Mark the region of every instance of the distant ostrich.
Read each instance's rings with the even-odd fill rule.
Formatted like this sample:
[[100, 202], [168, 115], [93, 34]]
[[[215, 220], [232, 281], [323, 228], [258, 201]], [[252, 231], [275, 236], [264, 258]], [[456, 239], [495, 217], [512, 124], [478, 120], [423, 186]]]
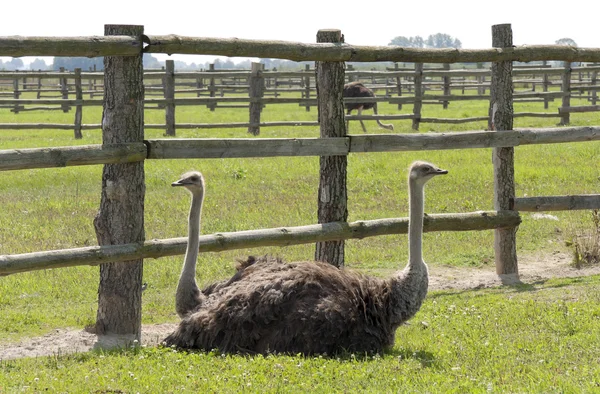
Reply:
[[231, 279], [213, 284], [200, 292], [195, 281], [196, 263], [199, 245], [200, 217], [204, 193], [204, 180], [199, 172], [187, 173], [172, 186], [183, 186], [191, 192], [192, 199], [189, 217], [189, 237], [187, 251], [176, 294], [176, 311], [183, 318], [176, 330], [164, 340], [163, 345], [191, 349], [218, 350], [227, 353], [253, 353], [323, 354], [332, 355], [346, 352], [363, 353], [375, 353], [393, 345], [396, 328], [418, 312], [427, 293], [428, 285], [428, 269], [422, 258], [422, 242], [424, 207], [424, 185], [430, 178], [448, 172], [428, 163], [419, 161], [411, 165], [408, 178], [410, 210], [409, 223], [409, 261], [405, 268], [386, 279], [371, 277], [321, 262], [295, 262], [289, 263], [267, 256], [257, 259], [250, 257], [239, 265], [236, 272]]
[[[352, 82], [345, 85], [343, 91], [343, 97], [346, 98], [371, 97], [372, 99], [375, 95], [373, 91], [365, 86], [360, 82]], [[359, 117], [364, 109], [369, 109], [373, 108], [375, 116], [378, 114], [377, 107], [377, 102], [370, 102], [368, 103], [346, 103], [345, 106], [347, 110], [347, 115], [350, 115], [352, 110], [357, 109]], [[376, 119], [377, 124], [381, 127], [388, 130], [394, 130], [394, 126], [391, 124], [384, 124], [378, 119]], [[364, 132], [366, 133], [366, 127], [361, 119], [360, 123]]]

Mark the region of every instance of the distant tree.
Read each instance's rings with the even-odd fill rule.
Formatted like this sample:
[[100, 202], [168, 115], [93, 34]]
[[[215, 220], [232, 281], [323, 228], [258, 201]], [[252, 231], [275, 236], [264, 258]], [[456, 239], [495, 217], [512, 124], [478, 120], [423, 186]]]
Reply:
[[145, 69], [156, 68], [160, 68], [165, 64], [163, 63], [162, 63], [156, 58], [150, 54], [146, 53], [144, 54], [143, 55], [143, 68]]
[[35, 60], [30, 63], [29, 68], [32, 70], [46, 70], [49, 68], [45, 61], [45, 60], [37, 58]]
[[54, 70], [58, 70], [63, 67], [67, 70], [72, 71], [76, 68], [80, 68], [85, 71], [87, 71], [95, 66], [97, 71], [104, 70], [103, 57], [88, 58], [84, 57], [55, 57], [52, 68]]
[[441, 33], [436, 33], [438, 34], [428, 36], [427, 40], [425, 40], [425, 45], [430, 48], [461, 48], [462, 44], [460, 40], [456, 38], [451, 37], [450, 35]]
[[417, 48], [424, 48], [424, 41], [422, 37], [418, 36], [410, 37], [398, 36], [393, 38], [388, 45], [391, 46], [414, 47]]
[[577, 47], [577, 44], [573, 39], [569, 38], [562, 38], [555, 41], [556, 46], [557, 45], [561, 45]]

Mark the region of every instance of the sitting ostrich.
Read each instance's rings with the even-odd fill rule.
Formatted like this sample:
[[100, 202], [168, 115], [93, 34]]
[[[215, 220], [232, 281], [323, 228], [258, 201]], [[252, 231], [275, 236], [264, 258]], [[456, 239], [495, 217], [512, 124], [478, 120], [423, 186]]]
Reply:
[[[346, 98], [371, 97], [375, 97], [373, 91], [365, 86], [360, 82], [352, 82], [345, 85], [343, 91], [343, 97]], [[359, 117], [361, 114], [363, 109], [369, 109], [373, 108], [375, 116], [378, 114], [377, 107], [377, 102], [362, 103], [358, 103], [346, 103], [345, 106], [347, 110], [347, 115], [350, 115], [352, 110], [357, 109]], [[391, 124], [384, 124], [378, 119], [376, 119], [377, 124], [381, 127], [388, 130], [394, 130], [394, 126]], [[361, 119], [360, 123], [364, 132], [366, 133], [366, 127]], [[347, 129], [348, 127], [348, 121], [347, 123]]]
[[432, 164], [418, 161], [411, 165], [408, 178], [410, 211], [409, 218], [409, 261], [405, 268], [386, 279], [368, 276], [321, 262], [299, 262], [285, 263], [278, 259], [266, 256], [259, 258], [250, 257], [238, 265], [237, 271], [231, 279], [213, 284], [200, 291], [195, 281], [196, 265], [199, 245], [200, 217], [204, 194], [204, 180], [199, 172], [187, 173], [171, 185], [184, 187], [193, 195], [189, 216], [189, 239], [183, 267], [176, 294], [176, 312], [183, 318], [177, 329], [164, 340], [163, 345], [189, 349], [218, 350], [225, 353], [280, 353], [309, 355], [316, 354], [332, 355], [346, 352], [363, 353], [376, 353], [393, 346], [396, 329], [418, 311], [427, 293], [428, 285], [428, 269], [422, 258], [422, 244], [424, 205], [424, 185], [431, 177], [448, 173]]

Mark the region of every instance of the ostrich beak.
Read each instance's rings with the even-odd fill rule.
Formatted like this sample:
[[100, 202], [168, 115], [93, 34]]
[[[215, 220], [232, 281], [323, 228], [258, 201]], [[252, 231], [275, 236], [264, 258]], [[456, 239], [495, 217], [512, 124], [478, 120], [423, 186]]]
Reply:
[[179, 180], [177, 181], [172, 183], [171, 186], [175, 187], [176, 186], [185, 186], [186, 184], [184, 180]]

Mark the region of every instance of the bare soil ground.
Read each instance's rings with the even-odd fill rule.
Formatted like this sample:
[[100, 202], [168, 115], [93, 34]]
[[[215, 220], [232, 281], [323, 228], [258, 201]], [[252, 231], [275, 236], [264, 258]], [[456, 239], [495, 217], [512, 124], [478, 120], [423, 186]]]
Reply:
[[[552, 278], [586, 276], [600, 274], [600, 265], [577, 269], [571, 266], [571, 255], [560, 252], [545, 255], [519, 256], [519, 277], [513, 276], [497, 276], [493, 267], [479, 268], [430, 267], [430, 290], [462, 289], [460, 290], [478, 289], [522, 283], [530, 284]], [[0, 360], [5, 360], [26, 357], [48, 356], [78, 352], [86, 352], [94, 349], [112, 347], [116, 344], [123, 343], [124, 337], [104, 336], [100, 337], [83, 329], [57, 329], [52, 332], [41, 337], [24, 339], [17, 343], [0, 344]], [[176, 328], [176, 324], [159, 324], [157, 325], [145, 325], [142, 329], [142, 346], [155, 346]]]

